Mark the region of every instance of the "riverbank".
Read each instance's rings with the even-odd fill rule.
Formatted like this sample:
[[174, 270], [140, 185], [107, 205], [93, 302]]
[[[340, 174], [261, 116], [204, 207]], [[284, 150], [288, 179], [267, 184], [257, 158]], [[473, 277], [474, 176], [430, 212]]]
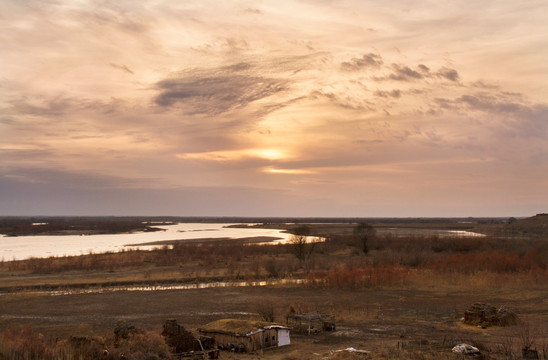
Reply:
[[[325, 241], [316, 243], [259, 245], [274, 238], [264, 236], [240, 239], [208, 238], [163, 241], [149, 243], [163, 247], [152, 250], [124, 249], [119, 252], [95, 253], [78, 256], [64, 256], [11, 261], [0, 261], [0, 288], [4, 291], [112, 286], [121, 285], [145, 285], [218, 281], [262, 280], [284, 278], [306, 278], [315, 282], [338, 282], [337, 286], [381, 285], [392, 282], [405, 281], [410, 273], [461, 274], [492, 273], [497, 274], [518, 274], [535, 279], [544, 273], [548, 265], [548, 250], [543, 239], [513, 239], [493, 237], [467, 237], [411, 236], [375, 235], [369, 239], [364, 253], [363, 240], [355, 235], [351, 224], [310, 224], [309, 232], [315, 236], [322, 236]], [[287, 231], [295, 231], [296, 225], [286, 225]], [[364, 283], [366, 277], [372, 280], [370, 284]]]

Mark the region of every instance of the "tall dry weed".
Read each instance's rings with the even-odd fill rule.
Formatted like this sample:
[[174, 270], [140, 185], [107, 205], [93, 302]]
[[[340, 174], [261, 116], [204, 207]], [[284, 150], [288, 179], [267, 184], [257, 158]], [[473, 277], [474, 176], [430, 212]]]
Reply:
[[5, 330], [0, 335], [0, 359], [13, 360], [27, 360], [31, 359], [52, 360], [66, 360], [99, 359], [112, 360], [124, 357], [131, 360], [158, 359], [170, 359], [171, 355], [168, 348], [160, 334], [145, 331], [137, 334], [132, 334], [115, 345], [114, 338], [90, 337], [92, 336], [72, 337], [68, 339], [56, 339], [48, 338], [29, 326], [21, 326]]

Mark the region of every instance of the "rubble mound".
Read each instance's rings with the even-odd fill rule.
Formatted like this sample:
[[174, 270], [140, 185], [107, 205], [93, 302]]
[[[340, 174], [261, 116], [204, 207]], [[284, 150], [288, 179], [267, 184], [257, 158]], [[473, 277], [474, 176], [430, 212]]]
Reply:
[[452, 348], [452, 352], [455, 353], [461, 354], [468, 355], [480, 354], [480, 350], [477, 348], [473, 346], [468, 344], [462, 343]]
[[484, 327], [493, 326], [508, 326], [517, 324], [518, 317], [515, 313], [502, 306], [497, 309], [496, 307], [488, 304], [480, 303], [475, 303], [464, 313], [464, 324]]
[[332, 351], [328, 358], [330, 360], [366, 360], [370, 358], [370, 352], [365, 350], [360, 350], [353, 348], [349, 348], [341, 350]]
[[468, 344], [462, 343], [452, 348], [452, 352], [458, 354], [462, 355], [462, 358], [467, 357], [474, 358], [472, 359], [483, 360], [487, 358], [481, 352], [479, 349], [473, 346]]

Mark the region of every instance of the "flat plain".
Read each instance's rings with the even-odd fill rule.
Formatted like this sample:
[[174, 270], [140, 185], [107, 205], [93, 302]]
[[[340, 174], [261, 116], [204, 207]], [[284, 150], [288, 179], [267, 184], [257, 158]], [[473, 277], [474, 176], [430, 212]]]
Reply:
[[[478, 347], [487, 359], [519, 359], [524, 345], [534, 349], [545, 359], [548, 345], [548, 248], [546, 237], [492, 236], [481, 238], [395, 237], [375, 235], [368, 239], [366, 252], [353, 224], [321, 225], [307, 224], [308, 231], [327, 237], [324, 243], [304, 244], [305, 256], [300, 260], [295, 254], [295, 244], [264, 246], [233, 241], [181, 244], [155, 251], [133, 251], [109, 254], [96, 254], [70, 258], [40, 259], [2, 263], [0, 267], [0, 332], [5, 336], [27, 328], [42, 339], [66, 340], [76, 336], [101, 338], [107, 345], [118, 322], [125, 321], [150, 334], [160, 334], [165, 320], [174, 319], [193, 333], [205, 323], [222, 318], [260, 319], [267, 305], [275, 321], [284, 324], [289, 310], [335, 314], [337, 331], [312, 334], [293, 332], [291, 345], [254, 354], [221, 353], [221, 358], [302, 359], [342, 358], [334, 351], [352, 347], [369, 351], [368, 357], [374, 359], [452, 359], [458, 356], [450, 351], [457, 343], [467, 343]], [[460, 318], [473, 303], [485, 303], [509, 309], [518, 315], [519, 322], [509, 327], [464, 325]], [[304, 284], [205, 288], [201, 289], [132, 291], [137, 286], [268, 280], [273, 284], [280, 279], [303, 279]], [[3, 342], [5, 359], [16, 353]], [[504, 225], [488, 225], [492, 232], [496, 227], [502, 234]], [[148, 358], [136, 352], [133, 359]], [[296, 226], [288, 230], [299, 234]]]

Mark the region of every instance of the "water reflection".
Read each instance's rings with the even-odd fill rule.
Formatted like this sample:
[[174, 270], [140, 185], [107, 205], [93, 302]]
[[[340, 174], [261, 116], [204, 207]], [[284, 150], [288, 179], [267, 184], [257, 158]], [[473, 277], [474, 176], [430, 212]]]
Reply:
[[128, 248], [149, 250], [163, 246], [155, 243], [153, 242], [181, 240], [193, 240], [202, 238], [213, 239], [227, 238], [232, 239], [260, 237], [269, 237], [274, 238], [281, 242], [288, 242], [292, 234], [286, 233], [279, 229], [243, 228], [231, 228], [225, 223], [214, 224], [192, 223], [181, 223], [179, 224], [155, 226], [163, 230], [154, 232], [141, 232], [121, 234], [107, 234], [83, 236], [77, 235], [40, 235], [36, 236], [0, 237], [0, 258], [5, 261], [25, 259], [30, 257], [41, 258], [53, 256], [67, 256], [82, 255], [92, 253], [117, 252]]
[[306, 283], [304, 279], [279, 279], [277, 280], [247, 281], [204, 282], [196, 283], [180, 284], [150, 285], [116, 286], [97, 287], [81, 289], [75, 288], [70, 289], [43, 291], [45, 290], [26, 292], [32, 294], [56, 296], [84, 294], [92, 294], [125, 291], [147, 292], [154, 291], [185, 290], [236, 287], [257, 287], [279, 285], [298, 285]]
[[483, 234], [469, 231], [459, 230], [448, 230], [415, 228], [395, 227], [393, 228], [375, 228], [377, 235], [383, 236], [406, 237], [437, 237], [441, 238], [478, 237], [484, 237], [487, 235]]

